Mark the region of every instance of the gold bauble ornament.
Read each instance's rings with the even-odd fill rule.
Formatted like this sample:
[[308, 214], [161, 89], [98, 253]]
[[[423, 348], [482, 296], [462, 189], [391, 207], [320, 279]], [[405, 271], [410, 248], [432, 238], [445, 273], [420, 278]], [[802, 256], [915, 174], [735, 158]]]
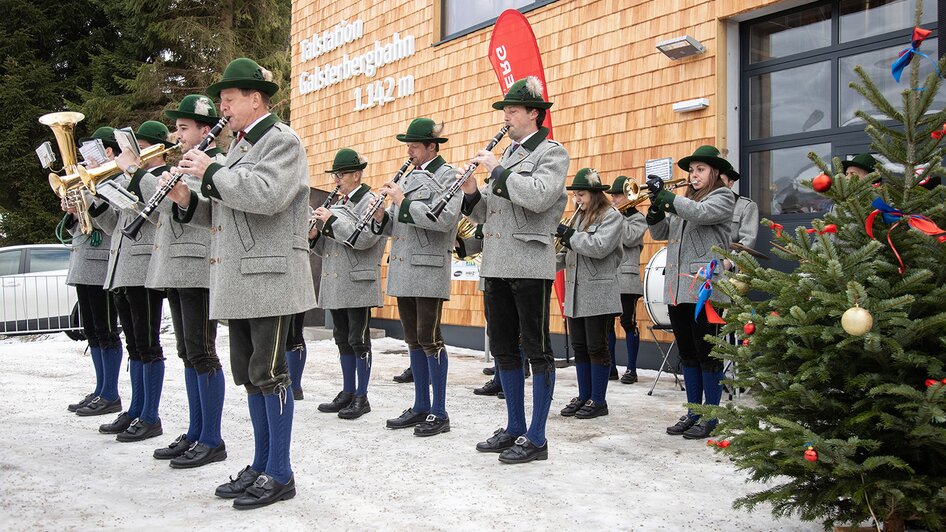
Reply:
[[730, 282], [739, 294], [744, 296], [749, 293], [750, 287], [747, 283], [734, 278], [731, 278]]
[[841, 324], [844, 330], [849, 334], [855, 336], [862, 336], [871, 330], [873, 323], [873, 318], [869, 311], [858, 306], [855, 306], [845, 311], [841, 318]]

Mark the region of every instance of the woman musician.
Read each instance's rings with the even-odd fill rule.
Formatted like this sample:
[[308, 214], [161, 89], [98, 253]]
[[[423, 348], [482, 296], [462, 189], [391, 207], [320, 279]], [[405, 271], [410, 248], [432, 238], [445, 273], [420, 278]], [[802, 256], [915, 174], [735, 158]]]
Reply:
[[622, 311], [620, 295], [613, 289], [618, 280], [618, 272], [623, 256], [622, 240], [624, 225], [623, 217], [611, 204], [605, 193], [610, 187], [602, 183], [596, 170], [584, 167], [576, 175], [568, 190], [574, 191], [574, 198], [577, 208], [571, 227], [560, 224], [557, 234], [566, 250], [557, 254], [558, 269], [565, 269], [566, 287], [564, 308], [575, 356], [579, 394], [561, 411], [561, 415], [585, 419], [608, 415], [606, 394], [611, 364], [607, 344], [608, 330], [613, 327], [614, 316]]
[[[714, 260], [723, 262], [712, 250], [713, 246], [728, 248], [730, 242], [731, 222], [736, 200], [720, 178], [720, 173], [731, 170], [731, 164], [719, 156], [719, 150], [712, 146], [701, 146], [690, 156], [680, 160], [677, 165], [690, 174], [685, 196], [678, 196], [664, 188], [662, 180], [655, 176], [648, 179], [647, 184], [652, 203], [646, 219], [654, 240], [668, 240], [665, 275], [667, 286], [665, 296], [673, 332], [679, 350], [688, 403], [718, 405], [722, 394], [722, 362], [710, 356], [711, 345], [703, 336], [718, 334], [718, 326], [710, 322], [703, 308], [695, 319], [699, 291], [703, 281], [700, 270]], [[716, 426], [716, 420], [700, 421], [699, 416], [689, 411], [667, 430], [669, 435], [681, 435], [688, 440], [706, 438]], [[712, 300], [721, 300], [717, 290], [712, 296]]]

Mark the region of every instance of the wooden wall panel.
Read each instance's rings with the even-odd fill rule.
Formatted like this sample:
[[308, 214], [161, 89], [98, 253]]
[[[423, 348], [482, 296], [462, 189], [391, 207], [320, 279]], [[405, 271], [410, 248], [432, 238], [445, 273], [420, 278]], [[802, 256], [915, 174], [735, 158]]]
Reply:
[[[645, 160], [665, 157], [682, 158], [701, 145], [725, 141], [724, 80], [718, 79], [724, 70], [724, 26], [719, 20], [777, 3], [772, 0], [561, 0], [526, 14], [538, 39], [549, 84], [555, 138], [563, 143], [572, 157], [569, 182], [580, 167], [594, 167], [609, 181], [622, 174], [642, 182]], [[293, 71], [292, 124], [308, 147], [312, 187], [331, 189], [326, 173], [337, 148], [353, 147], [369, 160], [365, 180], [374, 188], [390, 178], [405, 159], [405, 147], [394, 139], [414, 117], [427, 116], [444, 122], [449, 140], [441, 152], [447, 161], [461, 167], [500, 127], [503, 115], [489, 106], [502, 95], [486, 56], [491, 27], [439, 45], [439, 0], [294, 0], [291, 42]], [[373, 79], [361, 76], [303, 95], [298, 88], [299, 73], [371, 50], [376, 39], [386, 43], [395, 32], [416, 37], [416, 54], [381, 68]], [[379, 107], [353, 112], [353, 90], [379, 78], [409, 74], [415, 76], [415, 94]], [[364, 37], [305, 63], [301, 61], [300, 42], [343, 21], [364, 20]], [[452, 299], [445, 305], [444, 324], [482, 325], [482, 295], [473, 282], [454, 282]], [[658, 41], [689, 34], [707, 46], [706, 54], [673, 62], [654, 48]], [[711, 106], [703, 111], [681, 114], [671, 111], [674, 101], [708, 97]], [[385, 297], [385, 307], [375, 312], [374, 316], [397, 319], [394, 298]], [[664, 244], [646, 240], [641, 267]], [[552, 301], [552, 330], [563, 331], [557, 303]], [[649, 324], [643, 304], [637, 310], [642, 327]]]

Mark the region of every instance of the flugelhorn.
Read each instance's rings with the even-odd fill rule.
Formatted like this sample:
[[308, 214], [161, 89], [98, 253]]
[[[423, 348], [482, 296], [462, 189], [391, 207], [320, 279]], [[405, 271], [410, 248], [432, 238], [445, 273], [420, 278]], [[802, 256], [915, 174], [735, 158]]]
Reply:
[[[642, 189], [640, 185], [629, 179], [624, 183], [623, 192], [624, 196], [628, 199], [628, 202], [621, 206], [618, 210], [623, 213], [627, 210], [640, 204], [648, 198], [648, 192], [646, 188]], [[677, 188], [688, 185], [689, 181], [686, 178], [664, 181], [664, 189], [672, 191]]]
[[[135, 219], [128, 224], [121, 230], [124, 235], [132, 239], [136, 238], [143, 224], [178, 182], [186, 175], [182, 172], [178, 172], [171, 175], [171, 178], [164, 184], [158, 188]], [[221, 117], [200, 143], [197, 149], [201, 151], [206, 151], [211, 143], [228, 123], [228, 117]], [[142, 153], [142, 160], [144, 160], [144, 153]], [[174, 146], [180, 146], [179, 143]]]
[[57, 196], [65, 200], [66, 205], [75, 207], [80, 229], [83, 234], [90, 234], [93, 230], [91, 218], [88, 212], [88, 204], [85, 198], [80, 170], [85, 168], [78, 164], [78, 158], [74, 135], [74, 131], [76, 124], [84, 119], [84, 115], [77, 112], [57, 112], [45, 114], [38, 119], [40, 123], [51, 128], [56, 139], [63, 165], [62, 171], [63, 175], [53, 172], [48, 175], [48, 183]]
[[[560, 223], [565, 225], [570, 228], [573, 228], [578, 216], [581, 211], [581, 209], [576, 206], [576, 210], [570, 217], [566, 218], [563, 217]], [[555, 236], [555, 247], [556, 253], [560, 253], [565, 251], [565, 246], [562, 241], [561, 237]]]
[[[465, 182], [473, 173], [479, 164], [477, 163], [471, 163], [467, 168], [463, 175], [452, 184], [437, 203], [426, 214], [429, 219], [436, 222], [442, 212], [455, 195], [460, 191], [462, 186]], [[490, 140], [485, 149], [487, 151], [491, 151], [509, 130], [510, 126], [504, 125], [494, 137]]]
[[[367, 228], [378, 209], [383, 207], [387, 193], [381, 193], [376, 200], [374, 204], [365, 214], [356, 227], [352, 235], [343, 243], [353, 249], [356, 242], [362, 232]], [[397, 183], [408, 170], [413, 162], [413, 158], [408, 158], [392, 179], [390, 182]]]
[[[83, 184], [94, 196], [98, 184], [114, 177], [122, 173], [122, 171], [114, 160], [97, 167], [90, 169], [83, 166], [79, 166], [78, 171]], [[182, 145], [178, 143], [166, 148], [163, 144], [155, 144], [142, 149], [139, 156], [143, 168], [147, 162], [153, 159], [181, 149]]]
[[[329, 195], [320, 207], [323, 208], [327, 208], [335, 202], [338, 198], [338, 194], [341, 186], [337, 184], [333, 191]], [[321, 236], [321, 226], [311, 241], [311, 246], [313, 246], [317, 243]], [[310, 222], [309, 229], [310, 232], [319, 225], [319, 219], [314, 219]]]

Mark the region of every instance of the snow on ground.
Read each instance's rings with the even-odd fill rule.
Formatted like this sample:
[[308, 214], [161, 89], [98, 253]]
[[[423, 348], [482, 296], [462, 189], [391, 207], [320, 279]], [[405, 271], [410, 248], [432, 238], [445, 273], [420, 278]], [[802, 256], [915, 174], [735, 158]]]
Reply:
[[[58, 334], [0, 340], [0, 421], [4, 443], [0, 447], [0, 530], [176, 529], [465, 530], [504, 529], [529, 530], [819, 530], [816, 524], [773, 519], [766, 509], [751, 514], [731, 509], [732, 500], [761, 486], [744, 484], [745, 475], [703, 443], [665, 435], [664, 431], [682, 412], [684, 393], [673, 389], [673, 377], [662, 377], [653, 396], [646, 395], [657, 372], [641, 371], [642, 381], [630, 386], [611, 381], [608, 396], [611, 415], [589, 421], [561, 417], [557, 412], [577, 393], [573, 368], [559, 370], [548, 430], [550, 460], [521, 465], [502, 465], [495, 454], [478, 453], [473, 447], [506, 421], [504, 401], [473, 395], [472, 389], [485, 382], [483, 352], [451, 348], [448, 406], [452, 432], [429, 438], [415, 438], [410, 429], [387, 431], [383, 424], [413, 403], [413, 385], [391, 381], [409, 363], [405, 345], [397, 339], [375, 339], [372, 381], [369, 391], [372, 412], [353, 422], [316, 411], [318, 403], [332, 399], [341, 387], [335, 346], [329, 341], [310, 342], [304, 381], [305, 401], [296, 403], [292, 455], [298, 495], [292, 500], [249, 512], [232, 510], [231, 501], [215, 498], [212, 490], [252, 461], [252, 437], [244, 390], [229, 382], [222, 429], [230, 456], [226, 461], [190, 470], [176, 470], [150, 456], [154, 448], [165, 446], [186, 429], [187, 415], [182, 365], [174, 353], [173, 335], [166, 325], [162, 339], [168, 362], [160, 411], [165, 435], [145, 442], [121, 443], [96, 431], [99, 424], [113, 420], [114, 415], [82, 418], [66, 411], [66, 405], [83, 397], [95, 385], [91, 359], [83, 353], [84, 345]], [[227, 328], [221, 326], [217, 346], [229, 376]], [[121, 398], [131, 400], [127, 372], [120, 379]]]

